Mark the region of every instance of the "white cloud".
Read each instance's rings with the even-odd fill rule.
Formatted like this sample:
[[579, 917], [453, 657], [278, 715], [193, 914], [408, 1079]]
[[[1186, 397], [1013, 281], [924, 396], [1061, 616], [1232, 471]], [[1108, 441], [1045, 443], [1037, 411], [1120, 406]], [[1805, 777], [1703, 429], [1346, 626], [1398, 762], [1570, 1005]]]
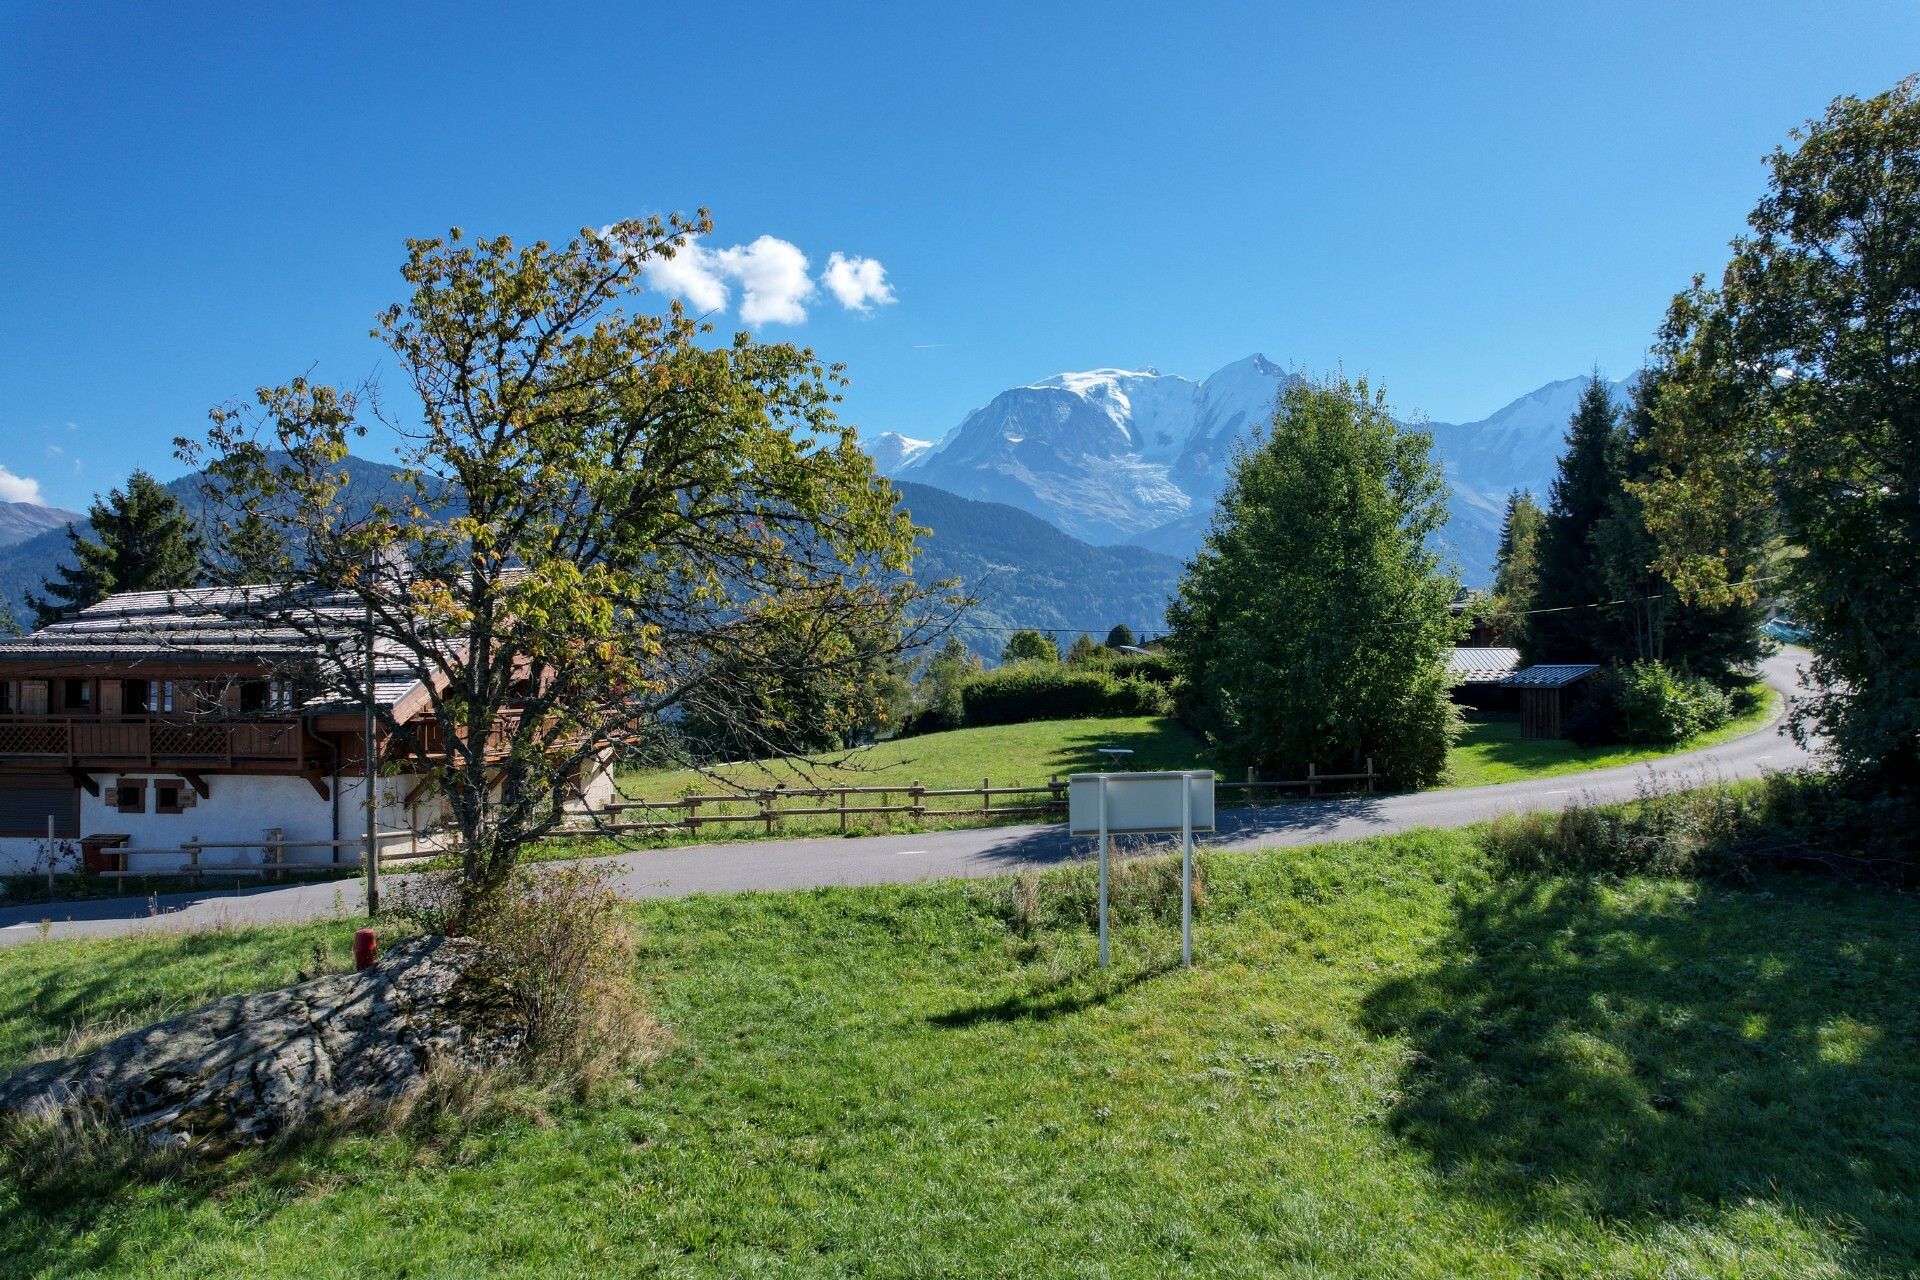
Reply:
[[806, 319], [805, 304], [816, 291], [806, 256], [792, 243], [764, 234], [748, 245], [718, 251], [712, 256], [722, 272], [740, 283], [743, 291], [739, 318], [748, 325], [768, 323], [799, 324]]
[[682, 240], [673, 257], [656, 257], [647, 261], [644, 270], [645, 279], [651, 287], [683, 299], [699, 312], [723, 311], [728, 305], [729, 292], [713, 261], [713, 252], [701, 246], [691, 236]]
[[0, 463], [0, 501], [13, 502], [23, 502], [41, 504], [43, 500], [38, 480], [16, 475]]
[[895, 300], [894, 292], [886, 280], [886, 269], [877, 259], [857, 256], [849, 257], [835, 250], [830, 256], [821, 280], [843, 307], [864, 312], [870, 311], [874, 305], [892, 304]]
[[804, 323], [807, 303], [816, 292], [805, 254], [792, 243], [766, 234], [747, 245], [709, 250], [689, 236], [671, 258], [654, 258], [647, 263], [643, 273], [649, 286], [683, 299], [699, 312], [725, 311], [730, 298], [732, 283], [741, 287], [740, 318], [747, 325]]

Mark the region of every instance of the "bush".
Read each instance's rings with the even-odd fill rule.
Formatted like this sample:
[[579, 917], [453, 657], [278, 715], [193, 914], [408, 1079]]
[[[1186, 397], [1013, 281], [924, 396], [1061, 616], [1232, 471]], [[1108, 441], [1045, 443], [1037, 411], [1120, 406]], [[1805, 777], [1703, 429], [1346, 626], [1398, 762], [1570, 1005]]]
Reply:
[[1053, 663], [1014, 663], [967, 679], [961, 684], [962, 723], [968, 727], [1087, 716], [1136, 715], [1170, 715], [1173, 699], [1165, 688], [1137, 676], [1119, 678], [1103, 670], [1067, 668]]
[[1631, 804], [1597, 807], [1574, 802], [1561, 812], [1503, 816], [1491, 822], [1484, 843], [1495, 864], [1510, 872], [1680, 876], [1743, 876], [1764, 865], [1824, 870], [1854, 877], [1909, 884], [1920, 878], [1920, 804], [1913, 797], [1864, 793], [1829, 775], [1804, 771], [1769, 775], [1760, 781], [1671, 791], [1646, 787]]
[[505, 885], [476, 904], [462, 892], [454, 875], [407, 876], [396, 899], [396, 908], [436, 932], [456, 931], [484, 943], [488, 957], [469, 972], [526, 1030], [523, 1064], [539, 1078], [586, 1088], [614, 1074], [653, 1046], [657, 1030], [638, 998], [632, 971], [633, 944], [623, 921], [623, 905], [611, 886], [619, 870], [609, 863], [580, 862], [522, 868]]
[[1622, 730], [1628, 741], [1661, 744], [1676, 743], [1725, 724], [1731, 717], [1731, 703], [1726, 694], [1700, 678], [1681, 675], [1660, 663], [1643, 661], [1626, 666], [1618, 675], [1618, 698]]
[[1660, 662], [1639, 661], [1596, 677], [1585, 699], [1568, 718], [1567, 735], [1582, 746], [1619, 742], [1670, 745], [1723, 726], [1731, 720], [1734, 710], [1731, 695], [1704, 679], [1675, 671]]

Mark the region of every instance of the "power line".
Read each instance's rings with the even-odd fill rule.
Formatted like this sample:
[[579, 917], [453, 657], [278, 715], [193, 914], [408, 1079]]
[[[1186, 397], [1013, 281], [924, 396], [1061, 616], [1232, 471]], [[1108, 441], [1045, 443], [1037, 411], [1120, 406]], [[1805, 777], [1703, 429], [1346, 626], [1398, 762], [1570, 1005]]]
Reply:
[[[1586, 609], [1608, 608], [1633, 603], [1644, 603], [1667, 598], [1675, 593], [1670, 588], [1654, 594], [1640, 597], [1627, 597], [1569, 605], [1515, 611], [1506, 616], [1533, 616], [1569, 612]], [[1048, 634], [1089, 634], [1101, 628], [1097, 627], [1049, 627], [1033, 625], [973, 625], [972, 630], [997, 632], [1032, 631]], [[1729, 589], [1749, 587], [1779, 580], [1788, 576], [1784, 572], [1745, 579], [1729, 585]], [[1128, 627], [1138, 635], [1165, 632], [1169, 629], [1162, 624], [1154, 627]]]

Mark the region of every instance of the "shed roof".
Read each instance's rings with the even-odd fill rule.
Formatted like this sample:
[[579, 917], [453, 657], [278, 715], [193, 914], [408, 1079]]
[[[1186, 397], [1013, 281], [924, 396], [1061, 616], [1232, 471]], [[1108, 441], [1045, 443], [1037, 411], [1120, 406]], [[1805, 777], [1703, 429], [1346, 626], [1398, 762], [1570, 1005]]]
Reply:
[[1516, 672], [1499, 682], [1505, 687], [1549, 689], [1565, 687], [1585, 678], [1599, 670], [1599, 664], [1585, 663], [1581, 664], [1537, 664]]
[[1498, 683], [1518, 670], [1520, 662], [1519, 649], [1510, 647], [1456, 647], [1451, 650], [1447, 665], [1449, 674], [1458, 683]]

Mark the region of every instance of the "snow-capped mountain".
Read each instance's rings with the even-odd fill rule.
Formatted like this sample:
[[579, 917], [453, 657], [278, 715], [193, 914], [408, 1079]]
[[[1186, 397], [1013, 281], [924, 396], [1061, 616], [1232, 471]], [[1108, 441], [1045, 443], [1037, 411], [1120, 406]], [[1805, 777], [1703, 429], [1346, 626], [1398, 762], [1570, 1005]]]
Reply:
[[[1199, 546], [1225, 478], [1232, 447], [1270, 419], [1280, 392], [1299, 377], [1259, 354], [1231, 363], [1199, 382], [1154, 370], [1100, 369], [1062, 374], [1003, 392], [968, 416], [939, 442], [889, 460], [893, 446], [876, 443], [881, 472], [981, 500], [1005, 503], [1038, 515], [1086, 542], [1134, 544], [1185, 558]], [[1471, 584], [1488, 579], [1506, 497], [1513, 488], [1530, 488], [1544, 500], [1563, 442], [1564, 430], [1586, 379], [1556, 381], [1514, 401], [1478, 423], [1429, 425], [1453, 490], [1452, 520], [1442, 541]], [[1622, 403], [1629, 383], [1611, 384]]]
[[933, 442], [911, 438], [896, 432], [889, 431], [880, 433], [864, 443], [866, 450], [873, 458], [877, 469], [883, 474], [892, 474], [931, 447]]

